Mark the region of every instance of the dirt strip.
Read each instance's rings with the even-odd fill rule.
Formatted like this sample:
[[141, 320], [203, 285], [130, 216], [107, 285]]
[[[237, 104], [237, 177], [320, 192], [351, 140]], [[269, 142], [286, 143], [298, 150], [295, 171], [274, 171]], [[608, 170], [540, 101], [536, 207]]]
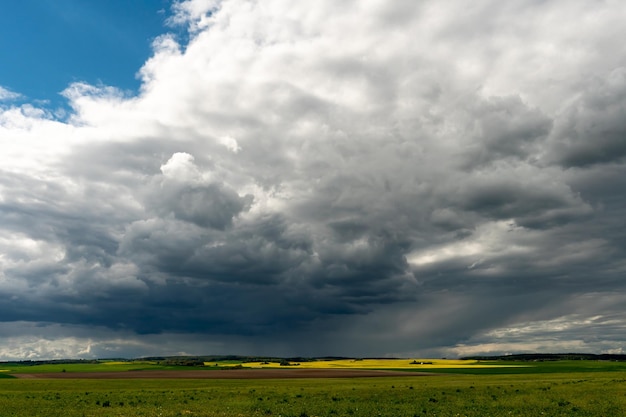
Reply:
[[284, 370], [262, 369], [240, 369], [236, 370], [211, 370], [167, 371], [133, 371], [111, 372], [81, 372], [53, 373], [19, 374], [13, 374], [16, 378], [31, 379], [275, 379], [298, 378], [349, 378], [384, 377], [432, 376], [436, 374], [430, 373], [374, 370], [346, 370], [324, 369], [294, 369]]

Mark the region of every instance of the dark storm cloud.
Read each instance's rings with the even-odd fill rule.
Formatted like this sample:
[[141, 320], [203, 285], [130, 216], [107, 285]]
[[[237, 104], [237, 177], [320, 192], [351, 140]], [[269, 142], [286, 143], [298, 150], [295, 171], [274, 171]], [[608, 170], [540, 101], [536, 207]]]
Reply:
[[[35, 240], [64, 245], [64, 257], [68, 262], [81, 258], [90, 258], [94, 261], [110, 264], [117, 247], [117, 242], [112, 229], [117, 221], [121, 220], [125, 215], [120, 216], [114, 204], [107, 206], [91, 206], [82, 195], [73, 195], [61, 186], [52, 182], [37, 180], [21, 176], [13, 179], [11, 186], [4, 189], [5, 202], [0, 205], [0, 215], [5, 231], [18, 234], [24, 234]], [[20, 189], [18, 196], [13, 193]], [[22, 264], [20, 268], [27, 266]]]
[[595, 164], [622, 162], [626, 156], [626, 109], [624, 104], [626, 100], [626, 68], [620, 67], [611, 72], [605, 79], [592, 79], [589, 84], [573, 102], [566, 107], [559, 119], [555, 130], [551, 154], [552, 159], [566, 167], [584, 167]]
[[469, 115], [473, 123], [467, 133], [470, 137], [466, 146], [463, 150], [464, 157], [467, 161], [468, 168], [475, 168], [479, 165], [511, 158], [524, 160], [533, 155], [538, 141], [545, 139], [552, 127], [552, 122], [547, 116], [537, 109], [532, 109], [525, 105], [519, 97], [497, 97], [482, 101], [478, 101], [477, 105]]
[[508, 167], [503, 169], [498, 169], [486, 174], [476, 174], [465, 181], [461, 181], [456, 192], [451, 193], [453, 199], [458, 199], [458, 207], [463, 210], [471, 211], [495, 220], [505, 220], [510, 219], [520, 226], [532, 228], [548, 228], [578, 220], [591, 214], [592, 208], [569, 188], [565, 185], [547, 182], [548, 177], [541, 173], [523, 169], [517, 170]]
[[[606, 5], [602, 31], [589, 19], [572, 26], [551, 24], [562, 12], [578, 18], [594, 12], [581, 2], [542, 4], [521, 1], [505, 6], [484, 0], [463, 15], [440, 1], [418, 6], [410, 2], [296, 5], [284, 12], [281, 2], [249, 3], [227, 0], [209, 17], [204, 2], [181, 2], [178, 17], [194, 28], [191, 42], [181, 48], [170, 35], [155, 41], [155, 53], [142, 70], [142, 95], [127, 99], [113, 89], [74, 84], [66, 93], [76, 111], [69, 123], [56, 122], [32, 109], [3, 109], [0, 134], [6, 145], [0, 190], [0, 333], [15, 334], [0, 346], [0, 357], [116, 354], [112, 356], [174, 352], [315, 355], [447, 355], [570, 347], [582, 350], [618, 350], [625, 318], [618, 308], [624, 288], [626, 238], [623, 231], [624, 189], [624, 71], [613, 57], [596, 55], [616, 42], [602, 32], [620, 14]], [[165, 341], [174, 334], [181, 347]]]
[[241, 197], [231, 189], [215, 183], [211, 184], [192, 186], [181, 186], [164, 184], [150, 200], [150, 205], [160, 216], [167, 216], [170, 212], [175, 218], [185, 221], [190, 222], [202, 227], [208, 227], [222, 230], [231, 225], [233, 218], [250, 205], [253, 199], [251, 195]]

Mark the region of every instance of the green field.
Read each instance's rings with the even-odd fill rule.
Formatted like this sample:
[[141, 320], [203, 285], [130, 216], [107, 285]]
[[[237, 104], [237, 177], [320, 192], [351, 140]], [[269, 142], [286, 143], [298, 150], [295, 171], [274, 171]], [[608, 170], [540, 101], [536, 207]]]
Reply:
[[67, 372], [71, 373], [80, 372], [114, 372], [136, 370], [166, 370], [189, 369], [185, 367], [169, 366], [161, 365], [157, 363], [151, 362], [133, 361], [133, 362], [93, 363], [76, 364], [72, 363], [68, 364], [52, 364], [32, 365], [14, 364], [6, 365], [0, 364], [0, 374], [27, 373], [50, 373]]
[[[429, 377], [420, 376], [383, 378], [230, 380], [148, 379], [136, 380], [22, 379], [0, 378], [0, 417], [11, 416], [271, 416], [293, 417], [334, 416], [620, 416], [626, 415], [626, 371], [624, 362], [582, 361], [560, 361], [531, 364], [527, 367], [459, 369], [455, 373]], [[112, 370], [125, 370], [141, 366], [162, 370], [162, 365], [146, 363], [113, 363], [109, 364], [61, 364], [18, 367], [2, 367], [4, 375], [27, 368], [32, 372], [60, 372], [64, 369], [68, 372], [102, 371], [105, 366]], [[491, 374], [458, 374], [477, 371]], [[501, 374], [506, 368], [510, 374]]]
[[626, 361], [584, 360], [535, 361], [477, 360], [421, 359], [342, 359], [340, 360], [314, 360], [283, 366], [277, 362], [249, 362], [238, 360], [204, 362], [205, 366], [185, 366], [166, 364], [162, 361], [135, 360], [131, 361], [98, 361], [79, 363], [54, 363], [38, 364], [16, 363], [0, 363], [0, 378], [19, 373], [104, 372], [167, 370], [204, 370], [209, 371], [219, 369], [246, 368], [259, 369], [371, 369], [392, 370], [409, 372], [414, 371], [419, 372], [488, 375], [587, 372], [626, 372]]

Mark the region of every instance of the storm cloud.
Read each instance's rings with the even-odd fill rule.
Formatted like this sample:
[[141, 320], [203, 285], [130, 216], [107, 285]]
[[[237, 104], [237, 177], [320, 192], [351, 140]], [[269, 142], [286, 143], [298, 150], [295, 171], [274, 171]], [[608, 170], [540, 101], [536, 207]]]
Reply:
[[12, 103], [15, 93], [0, 87], [0, 346], [0, 358], [86, 357], [224, 353], [289, 355], [434, 356], [537, 351], [624, 352], [626, 241], [623, 217], [626, 204], [626, 91], [625, 8], [616, 2], [552, 1], [478, 1], [469, 6], [457, 1], [301, 1], [188, 0], [175, 3], [168, 23], [188, 29], [188, 44], [167, 33], [155, 40], [152, 56], [138, 72], [142, 85], [139, 95], [129, 96], [113, 87], [73, 83], [63, 93], [73, 110], [67, 119], [32, 104]]

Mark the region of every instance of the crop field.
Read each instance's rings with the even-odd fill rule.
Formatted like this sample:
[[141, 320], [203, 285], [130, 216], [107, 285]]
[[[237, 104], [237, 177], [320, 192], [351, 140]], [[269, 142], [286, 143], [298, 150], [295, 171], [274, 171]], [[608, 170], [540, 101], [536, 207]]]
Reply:
[[255, 368], [278, 368], [287, 367], [291, 368], [322, 369], [383, 369], [412, 370], [416, 371], [425, 370], [434, 371], [444, 369], [456, 369], [499, 368], [526, 367], [527, 365], [516, 363], [509, 363], [505, 364], [492, 362], [488, 363], [475, 360], [428, 359], [343, 359], [339, 360], [319, 360], [300, 362], [295, 362], [288, 365], [282, 364], [275, 362], [250, 362], [242, 363], [243, 366]]
[[[402, 377], [358, 378], [323, 378], [289, 379], [280, 377], [296, 370], [259, 369], [258, 372], [268, 372], [268, 379], [186, 379], [183, 371], [175, 367], [164, 367], [156, 363], [122, 362], [116, 363], [21, 366], [0, 366], [0, 417], [12, 416], [237, 416], [325, 417], [348, 416], [583, 416], [626, 416], [626, 364], [622, 362], [584, 361], [558, 361], [559, 362], [529, 363], [524, 367], [468, 368], [469, 363], [459, 363], [455, 373], [452, 362], [443, 362], [441, 369], [451, 373], [442, 374], [439, 368], [431, 368], [435, 373], [431, 377], [405, 370]], [[104, 367], [120, 374], [142, 368], [145, 372], [171, 370], [184, 376], [178, 379], [73, 379], [71, 373], [102, 372]], [[66, 373], [67, 379], [36, 378], [11, 378], [12, 374], [25, 374], [25, 368], [34, 375]], [[432, 366], [436, 365], [435, 360], [422, 360]], [[234, 369], [227, 372], [235, 375], [243, 370]], [[254, 367], [263, 365], [254, 363], [242, 363]], [[396, 362], [390, 369], [402, 369]], [[483, 374], [473, 374], [474, 370], [482, 370]], [[213, 368], [203, 371], [209, 376]], [[371, 366], [384, 364], [371, 362]]]

